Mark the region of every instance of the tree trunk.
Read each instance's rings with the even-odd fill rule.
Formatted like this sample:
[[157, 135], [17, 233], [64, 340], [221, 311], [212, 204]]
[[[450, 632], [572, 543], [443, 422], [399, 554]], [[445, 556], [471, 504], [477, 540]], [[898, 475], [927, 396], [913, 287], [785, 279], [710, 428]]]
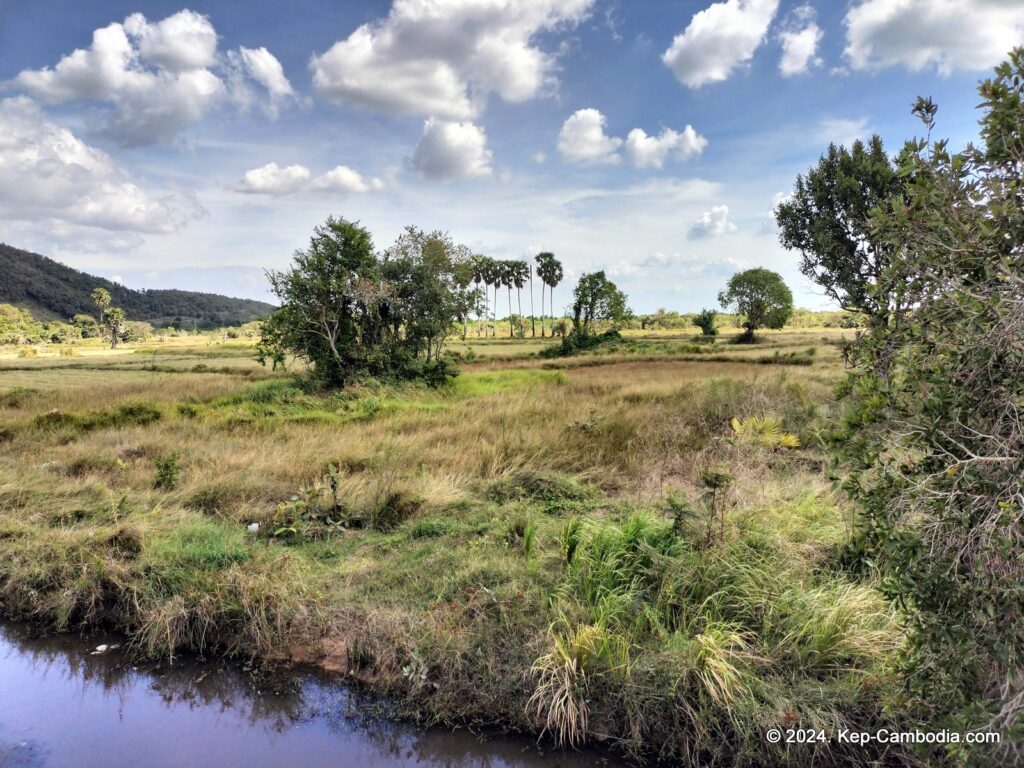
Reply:
[[544, 291], [546, 285], [542, 280], [542, 284], [541, 288], [542, 290], [541, 301], [541, 337], [545, 339], [545, 316]]
[[497, 338], [497, 299], [499, 284], [495, 283], [494, 296], [493, 318], [494, 324], [492, 332], [492, 337]]
[[553, 292], [554, 285], [549, 286], [549, 296], [551, 312], [551, 317], [552, 337], [554, 334], [554, 321], [555, 317], [554, 313]]
[[510, 338], [513, 338], [514, 334], [514, 327], [512, 319], [511, 304], [511, 284], [507, 285], [508, 295], [509, 318], [510, 332]]
[[[521, 297], [521, 290], [517, 285], [517, 297], [518, 311], [521, 323], [523, 322], [522, 314]], [[525, 326], [523, 323], [522, 328], [522, 336], [526, 335], [525, 334]]]
[[534, 295], [533, 276], [533, 268], [531, 264], [530, 271], [530, 297], [531, 319], [531, 338], [536, 336], [534, 300], [533, 299]]

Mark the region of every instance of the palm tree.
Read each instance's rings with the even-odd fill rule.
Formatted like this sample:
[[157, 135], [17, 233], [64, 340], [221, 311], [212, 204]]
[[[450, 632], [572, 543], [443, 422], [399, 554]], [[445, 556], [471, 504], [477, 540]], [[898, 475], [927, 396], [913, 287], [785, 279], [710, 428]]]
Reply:
[[541, 337], [545, 338], [544, 313], [544, 288], [548, 283], [551, 268], [551, 264], [554, 259], [554, 255], [549, 252], [541, 252], [534, 257], [537, 264], [537, 275], [540, 279], [542, 284], [541, 307]]
[[550, 261], [551, 266], [548, 275], [549, 294], [551, 298], [551, 313], [552, 321], [554, 321], [554, 313], [553, 290], [561, 281], [564, 275], [562, 264], [552, 254]]
[[[479, 287], [484, 278], [486, 257], [479, 255], [475, 255], [472, 260], [472, 281], [477, 287], [477, 291], [479, 291]], [[477, 307], [478, 323], [477, 335], [480, 336], [483, 326], [483, 318], [479, 311], [479, 306]], [[485, 307], [486, 312], [486, 291], [484, 291]]]
[[102, 287], [97, 287], [92, 291], [91, 296], [93, 302], [99, 310], [99, 321], [100, 325], [104, 325], [104, 315], [106, 308], [110, 306], [111, 302], [111, 295], [108, 290]]
[[530, 288], [531, 329], [531, 337], [535, 338], [536, 334], [535, 319], [536, 319], [534, 305], [534, 289], [533, 291], [534, 276], [533, 265], [527, 263], [528, 276]]
[[[501, 282], [501, 274], [500, 263], [493, 259], [488, 258], [485, 263], [484, 268], [484, 281], [488, 288], [493, 285], [494, 291], [494, 302], [493, 311], [494, 327], [490, 334], [495, 337], [497, 332], [496, 328], [497, 294], [498, 288]], [[487, 323], [490, 327], [491, 318], [489, 317]]]
[[525, 286], [530, 274], [530, 267], [526, 262], [520, 261], [514, 261], [510, 263], [512, 280], [517, 290], [518, 315], [521, 323], [521, 337], [525, 332], [525, 326], [522, 322], [521, 289]]

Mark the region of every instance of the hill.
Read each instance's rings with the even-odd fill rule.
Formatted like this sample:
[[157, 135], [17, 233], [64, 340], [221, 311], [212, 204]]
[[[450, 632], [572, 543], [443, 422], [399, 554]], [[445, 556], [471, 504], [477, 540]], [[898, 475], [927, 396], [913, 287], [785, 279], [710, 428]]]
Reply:
[[147, 321], [158, 327], [169, 326], [206, 329], [241, 324], [267, 316], [274, 308], [271, 304], [254, 300], [233, 298], [215, 294], [178, 290], [153, 290], [137, 291], [66, 266], [49, 258], [0, 243], [0, 302], [28, 309], [38, 318], [67, 320], [77, 314], [95, 314], [96, 309], [89, 295], [96, 287], [104, 287], [111, 293], [113, 305], [123, 308], [130, 319]]

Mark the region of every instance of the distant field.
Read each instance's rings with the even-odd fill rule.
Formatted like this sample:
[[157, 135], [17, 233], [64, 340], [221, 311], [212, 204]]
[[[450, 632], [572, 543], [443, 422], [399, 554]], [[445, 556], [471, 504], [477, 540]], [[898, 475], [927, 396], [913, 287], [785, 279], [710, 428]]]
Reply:
[[[763, 742], [763, 728], [792, 710], [801, 722], [864, 726], [895, 722], [899, 710], [882, 710], [892, 691], [886, 670], [900, 639], [893, 614], [872, 586], [843, 571], [841, 555], [850, 516], [825, 478], [824, 436], [841, 370], [840, 331], [767, 333], [758, 345], [700, 344], [693, 334], [632, 332], [609, 349], [566, 359], [536, 356], [551, 341], [470, 338], [450, 345], [469, 361], [448, 387], [366, 384], [326, 396], [303, 392], [289, 374], [258, 366], [250, 344], [191, 339], [110, 351], [86, 347], [70, 357], [2, 355], [0, 368], [0, 597], [9, 608], [66, 628], [106, 622], [130, 632], [139, 648], [154, 655], [212, 646], [231, 652], [303, 660], [348, 673], [393, 696], [401, 710], [448, 722], [485, 722], [572, 737], [574, 730], [612, 732], [627, 751], [714, 755], [725, 744], [773, 765], [800, 760]], [[742, 438], [730, 421], [772, 417], [800, 446], [782, 449], [768, 437]], [[712, 497], [705, 470], [727, 471], [730, 482]], [[578, 705], [585, 694], [587, 717], [558, 703]], [[868, 761], [871, 750], [841, 756]]]

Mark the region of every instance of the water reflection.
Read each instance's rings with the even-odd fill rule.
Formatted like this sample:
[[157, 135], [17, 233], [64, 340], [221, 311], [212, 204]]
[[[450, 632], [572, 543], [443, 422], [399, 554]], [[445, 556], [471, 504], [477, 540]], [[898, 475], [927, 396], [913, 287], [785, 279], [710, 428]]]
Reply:
[[328, 766], [442, 766], [446, 768], [574, 768], [616, 764], [600, 756], [553, 752], [542, 755], [531, 741], [505, 738], [482, 739], [469, 733], [416, 728], [365, 714], [380, 708], [336, 683], [312, 675], [301, 678], [265, 674], [238, 666], [187, 661], [170, 666], [156, 663], [134, 664], [118, 651], [93, 656], [95, 646], [119, 642], [115, 637], [92, 637], [89, 641], [67, 636], [36, 636], [24, 625], [0, 623], [0, 766], [102, 768], [149, 766]]

